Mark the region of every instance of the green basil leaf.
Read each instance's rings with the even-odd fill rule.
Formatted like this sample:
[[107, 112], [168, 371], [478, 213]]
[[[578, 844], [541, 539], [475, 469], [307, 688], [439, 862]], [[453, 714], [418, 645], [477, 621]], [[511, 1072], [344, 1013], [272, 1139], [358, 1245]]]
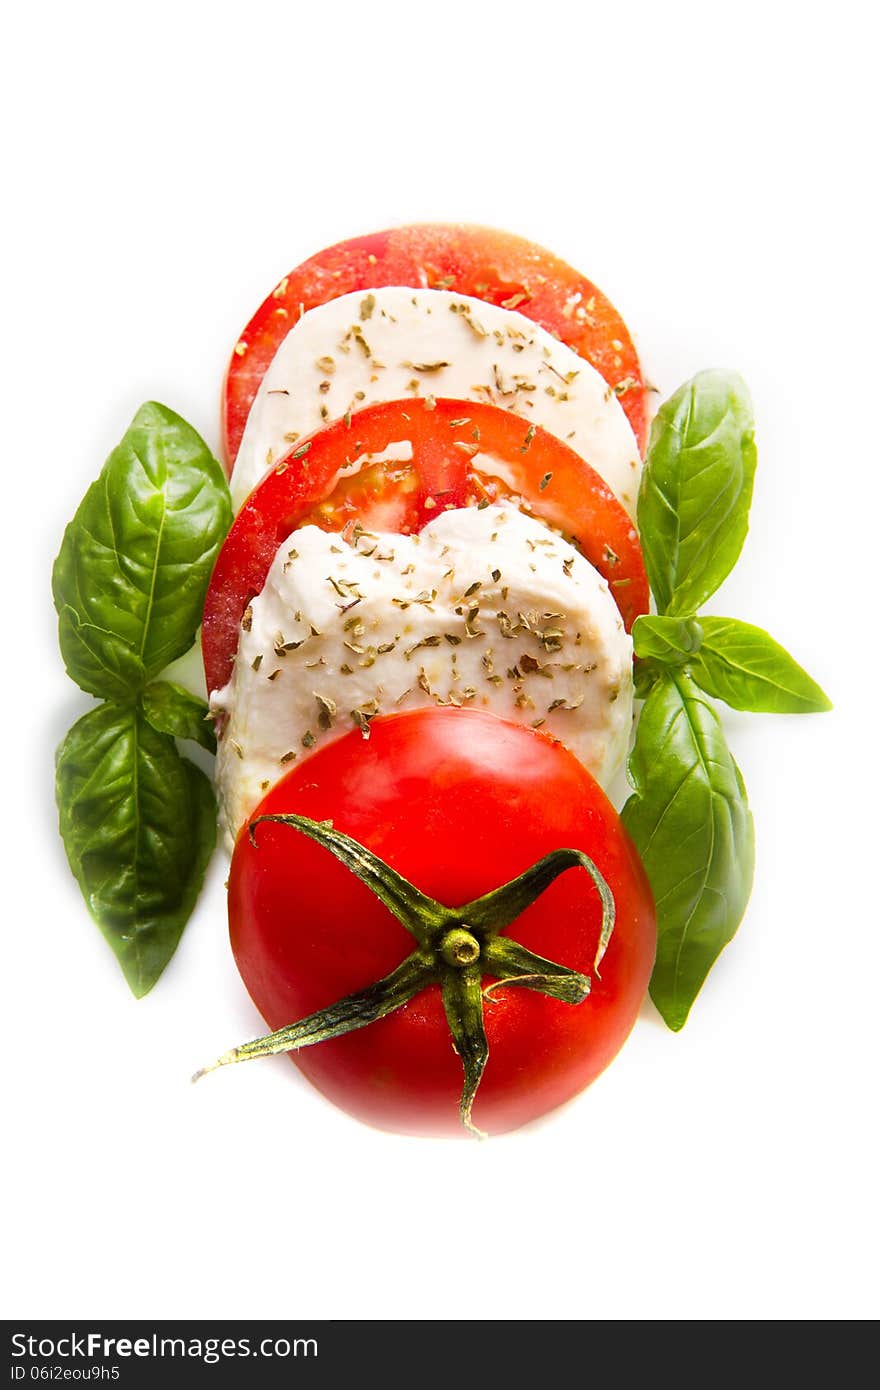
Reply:
[[699, 654], [691, 663], [692, 676], [706, 692], [740, 711], [779, 713], [803, 713], [827, 711], [832, 708], [831, 702], [818, 685], [788, 653], [763, 629], [738, 620], [720, 617], [701, 618], [703, 641]]
[[635, 655], [640, 659], [653, 661], [665, 666], [676, 666], [685, 664], [699, 651], [702, 639], [702, 625], [694, 618], [683, 619], [661, 616], [645, 615], [637, 618], [632, 630]]
[[[102, 692], [105, 696], [125, 703], [145, 683], [146, 675], [144, 664], [128, 644], [117, 639], [113, 633], [82, 620], [76, 609], [65, 603], [58, 609], [59, 627], [59, 643], [67, 671], [81, 688], [91, 693]], [[60, 555], [55, 574], [62, 559]]]
[[211, 721], [208, 716], [208, 705], [177, 684], [166, 681], [151, 683], [143, 692], [142, 705], [144, 715], [155, 730], [178, 738], [194, 740], [211, 753], [216, 753], [216, 741]]
[[56, 754], [56, 793], [60, 828], [68, 859], [92, 915], [115, 954], [133, 993], [139, 998], [152, 987], [170, 959], [197, 898], [216, 837], [216, 805], [209, 779], [178, 752], [172, 737], [154, 730], [138, 708], [105, 703], [88, 713], [71, 728]]
[[658, 951], [650, 988], [654, 1002], [669, 1027], [679, 1031], [714, 961], [736, 932], [748, 902], [754, 869], [754, 828], [741, 775], [728, 749], [717, 713], [684, 670], [665, 675], [653, 688], [642, 710], [629, 769], [635, 791], [623, 808], [622, 819], [638, 850], [652, 886], [657, 907]]
[[218, 551], [231, 522], [231, 505], [223, 471], [197, 433], [173, 411], [153, 402], [141, 407], [120, 444], [111, 453], [98, 479], [88, 490], [65, 534], [53, 572], [53, 596], [59, 616], [59, 639], [67, 672], [84, 690], [99, 696], [120, 700], [135, 696], [145, 682], [190, 648], [201, 618], [205, 591]]
[[746, 537], [756, 461], [753, 414], [747, 387], [735, 372], [716, 370], [701, 372], [680, 388], [660, 409], [652, 425], [649, 446], [638, 500], [638, 522], [649, 581], [659, 613], [690, 616], [717, 589], [736, 563]]
[[648, 661], [638, 659], [634, 664], [633, 678], [634, 682], [634, 692], [637, 698], [645, 701], [659, 679], [662, 679], [664, 668]]

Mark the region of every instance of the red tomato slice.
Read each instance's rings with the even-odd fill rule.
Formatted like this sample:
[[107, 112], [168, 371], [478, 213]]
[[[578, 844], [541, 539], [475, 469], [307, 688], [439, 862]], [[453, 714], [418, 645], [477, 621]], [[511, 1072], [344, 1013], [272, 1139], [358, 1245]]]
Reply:
[[[563, 442], [496, 406], [438, 399], [430, 409], [425, 402], [408, 400], [378, 404], [324, 427], [275, 464], [249, 496], [235, 520], [215, 565], [205, 604], [202, 641], [208, 690], [217, 690], [228, 682], [237, 645], [241, 618], [252, 597], [260, 592], [280, 543], [299, 525], [314, 524], [328, 531], [340, 531], [359, 522], [367, 530], [389, 530], [404, 534], [416, 533], [443, 509], [509, 500], [564, 533], [609, 582], [628, 631], [637, 616], [648, 611], [649, 591], [637, 533], [625, 510], [599, 475]], [[341, 470], [363, 454], [381, 454], [393, 443], [408, 440], [413, 445], [411, 462], [376, 462], [347, 478]]]
[[[370, 849], [418, 888], [450, 906], [462, 905], [519, 875], [543, 855], [559, 848], [580, 848], [593, 859], [614, 894], [617, 921], [598, 977], [592, 969], [602, 920], [598, 896], [588, 875], [578, 868], [561, 875], [504, 933], [538, 954], [593, 976], [590, 996], [576, 1007], [522, 988], [496, 988], [484, 1004], [489, 1060], [474, 1104], [474, 1123], [493, 1133], [512, 1129], [563, 1103], [592, 1081], [616, 1054], [633, 1026], [651, 974], [657, 938], [652, 893], [637, 855], [605, 794], [569, 751], [540, 734], [478, 710], [421, 709], [374, 720], [366, 743], [356, 731], [323, 748], [274, 786], [253, 815], [296, 812], [332, 824]], [[245, 831], [239, 836], [231, 865], [228, 902], [232, 948], [245, 985], [271, 1029], [282, 1027], [371, 984], [395, 968], [415, 947], [412, 939], [384, 905], [327, 851], [286, 826], [263, 823], [254, 846]], [[438, 985], [432, 985], [396, 1012], [357, 1031], [289, 1055], [316, 1088], [342, 1108], [374, 1126], [414, 1133], [461, 1132], [457, 1114], [463, 1071], [451, 1043]]]
[[524, 314], [566, 344], [597, 369], [619, 397], [643, 453], [647, 436], [646, 388], [635, 347], [619, 313], [595, 285], [550, 252], [518, 236], [481, 227], [457, 224], [424, 224], [398, 228], [348, 240], [321, 251], [285, 276], [257, 311], [239, 338], [229, 365], [223, 395], [223, 426], [229, 473], [235, 459], [253, 399], [278, 346], [302, 313], [350, 292], [389, 286], [450, 289]]

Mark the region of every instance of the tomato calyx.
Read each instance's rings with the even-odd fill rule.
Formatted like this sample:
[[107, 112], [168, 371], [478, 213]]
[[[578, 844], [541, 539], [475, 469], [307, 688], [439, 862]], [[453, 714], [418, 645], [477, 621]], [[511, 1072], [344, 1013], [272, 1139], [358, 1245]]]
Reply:
[[[267, 1035], [231, 1049], [195, 1075], [194, 1080], [219, 1067], [259, 1057], [298, 1050], [364, 1027], [405, 1005], [428, 985], [439, 984], [453, 1045], [463, 1064], [464, 1080], [459, 1109], [461, 1122], [472, 1135], [486, 1137], [471, 1121], [472, 1107], [489, 1055], [483, 1017], [483, 1000], [502, 987], [524, 987], [574, 1006], [590, 996], [590, 976], [537, 955], [503, 933], [565, 870], [581, 866], [590, 874], [602, 902], [602, 924], [593, 966], [596, 976], [614, 927], [615, 905], [610, 888], [594, 862], [582, 851], [566, 848], [552, 851], [508, 883], [459, 907], [448, 907], [422, 892], [364, 846], [333, 827], [332, 822], [320, 822], [295, 814], [269, 814], [256, 817], [247, 827], [252, 846], [259, 848], [256, 832], [260, 824], [271, 822], [287, 826], [317, 842], [363, 882], [416, 940], [416, 948], [392, 973], [330, 1006]], [[493, 983], [484, 988], [483, 975], [495, 977]]]

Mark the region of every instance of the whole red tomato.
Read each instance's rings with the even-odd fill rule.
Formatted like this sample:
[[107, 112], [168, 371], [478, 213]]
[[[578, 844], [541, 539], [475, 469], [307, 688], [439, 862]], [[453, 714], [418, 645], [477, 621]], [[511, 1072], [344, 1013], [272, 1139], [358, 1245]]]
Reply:
[[[461, 906], [513, 880], [549, 852], [567, 848], [586, 852], [614, 894], [616, 923], [598, 974], [594, 969], [602, 924], [602, 904], [592, 877], [581, 867], [563, 872], [504, 932], [532, 952], [591, 977], [591, 991], [583, 1003], [573, 1005], [520, 986], [502, 984], [482, 997], [489, 1056], [473, 1108], [473, 1124], [490, 1133], [509, 1131], [561, 1104], [588, 1085], [612, 1060], [633, 1026], [651, 974], [656, 942], [654, 903], [641, 863], [603, 791], [568, 751], [541, 734], [479, 711], [437, 707], [374, 720], [367, 741], [356, 731], [325, 747], [273, 787], [252, 817], [291, 812], [332, 826], [362, 844], [428, 896], [450, 907]], [[416, 948], [412, 937], [367, 886], [324, 848], [288, 825], [264, 821], [236, 842], [229, 884], [230, 933], [236, 962], [253, 1000], [273, 1031], [331, 1005], [394, 971]], [[331, 1101], [363, 1120], [386, 1129], [418, 1134], [458, 1132], [463, 1064], [452, 1045], [439, 985], [431, 984], [402, 1007], [366, 1027], [290, 1054], [297, 1066]]]

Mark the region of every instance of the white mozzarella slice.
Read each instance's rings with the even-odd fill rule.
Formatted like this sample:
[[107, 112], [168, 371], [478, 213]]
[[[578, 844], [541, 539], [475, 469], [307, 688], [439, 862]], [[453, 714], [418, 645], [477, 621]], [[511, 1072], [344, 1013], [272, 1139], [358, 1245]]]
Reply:
[[353, 547], [340, 536], [305, 526], [282, 543], [260, 595], [252, 601], [229, 685], [211, 695], [211, 709], [227, 717], [217, 756], [218, 787], [227, 826], [233, 836], [272, 784], [322, 745], [358, 727], [366, 737], [373, 716], [438, 704], [479, 708], [545, 731], [564, 743], [598, 780], [606, 784], [624, 760], [632, 718], [632, 645], [604, 578], [564, 540], [514, 508], [494, 507], [443, 512], [417, 536], [361, 534]]
[[431, 395], [492, 403], [513, 412], [564, 440], [596, 470], [634, 517], [641, 467], [637, 442], [617, 397], [598, 372], [574, 352], [521, 314], [449, 292], [393, 287], [342, 296], [306, 313], [284, 339], [265, 375], [251, 409], [231, 480], [234, 505], [238, 508], [266, 470], [303, 437], [330, 421], [377, 402]]

